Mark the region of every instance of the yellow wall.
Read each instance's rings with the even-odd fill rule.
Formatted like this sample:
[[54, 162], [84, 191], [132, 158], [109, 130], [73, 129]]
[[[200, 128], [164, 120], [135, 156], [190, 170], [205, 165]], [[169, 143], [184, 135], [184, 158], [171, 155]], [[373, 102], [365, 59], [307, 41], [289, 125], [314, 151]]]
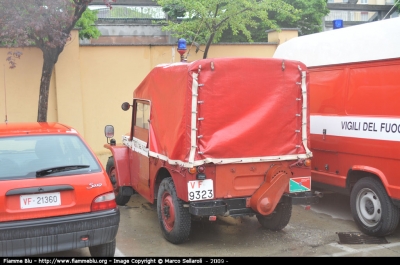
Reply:
[[[298, 31], [294, 30], [284, 30], [280, 31], [269, 31], [268, 34], [268, 41], [270, 42], [277, 43], [278, 45], [282, 44], [287, 41], [298, 36]], [[272, 58], [272, 55], [271, 56]]]
[[86, 108], [82, 95], [85, 87], [82, 86], [81, 81], [81, 64], [78, 31], [74, 31], [70, 42], [65, 46], [64, 51], [60, 54], [59, 59], [55, 66], [55, 71], [52, 76], [52, 79], [55, 80], [55, 84], [57, 113], [57, 119], [55, 120], [72, 126], [77, 130], [85, 137], [84, 121], [85, 113], [84, 108]]
[[[0, 121], [4, 122], [7, 113], [8, 120], [11, 122], [36, 121], [39, 95], [40, 80], [43, 62], [42, 52], [38, 49], [34, 48], [23, 48], [17, 49], [23, 53], [21, 59], [16, 59], [17, 67], [13, 69], [9, 69], [9, 65], [6, 61], [7, 53], [11, 50], [3, 48], [0, 48], [0, 56], [2, 63], [0, 67]], [[53, 79], [52, 80], [49, 95], [49, 107], [48, 120], [56, 120], [57, 111], [56, 109], [55, 98], [56, 98]]]
[[[72, 126], [81, 133], [104, 165], [110, 153], [103, 146], [106, 141], [104, 134], [104, 126], [110, 124], [115, 127], [115, 139], [120, 143], [122, 135], [128, 132], [130, 127], [131, 113], [122, 111], [121, 104], [125, 101], [131, 102], [134, 90], [152, 68], [157, 64], [176, 62], [180, 61], [180, 55], [176, 51], [176, 46], [163, 45], [123, 46], [80, 46], [76, 29], [72, 34], [72, 40], [68, 42], [60, 56], [53, 73], [49, 95], [48, 122], [59, 122]], [[0, 58], [4, 58], [0, 78], [0, 118], [4, 121], [7, 110], [8, 122], [35, 122], [37, 118], [37, 110], [41, 72], [43, 63], [42, 52], [36, 48], [26, 48], [20, 49], [23, 53], [22, 58], [18, 60], [16, 69], [10, 69], [5, 59], [9, 50], [5, 48], [0, 48]], [[207, 58], [224, 57], [271, 57], [276, 49], [277, 44], [257, 44], [245, 45], [236, 44], [232, 45], [211, 45]], [[195, 53], [196, 48], [188, 46], [189, 53], [188, 62], [203, 58], [203, 52]], [[283, 31], [279, 34], [287, 34], [288, 32]], [[204, 46], [199, 48], [204, 51]]]

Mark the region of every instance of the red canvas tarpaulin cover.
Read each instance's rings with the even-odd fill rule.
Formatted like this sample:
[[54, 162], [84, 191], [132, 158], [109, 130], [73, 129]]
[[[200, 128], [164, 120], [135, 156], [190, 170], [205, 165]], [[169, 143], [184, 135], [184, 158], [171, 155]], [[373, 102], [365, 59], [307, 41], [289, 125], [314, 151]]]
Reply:
[[215, 58], [195, 61], [190, 63], [179, 63], [160, 65], [153, 69], [134, 92], [134, 98], [150, 100], [149, 156], [159, 157], [172, 163], [194, 164], [196, 165], [206, 163], [253, 162], [271, 160], [285, 160], [312, 156], [308, 148], [309, 124], [307, 91], [308, 76], [301, 79], [306, 70], [305, 65], [297, 61], [268, 58]]

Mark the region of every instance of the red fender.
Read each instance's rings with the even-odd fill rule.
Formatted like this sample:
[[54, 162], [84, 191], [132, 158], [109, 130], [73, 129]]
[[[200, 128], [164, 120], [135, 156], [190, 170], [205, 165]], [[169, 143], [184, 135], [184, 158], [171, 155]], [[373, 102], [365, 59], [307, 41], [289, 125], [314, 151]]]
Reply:
[[390, 197], [392, 197], [391, 191], [389, 188], [388, 190], [389, 184], [384, 173], [378, 169], [369, 166], [359, 165], [354, 165], [350, 168], [354, 171], [359, 171], [368, 172], [373, 174], [377, 176], [381, 181], [385, 189], [389, 196]]
[[111, 151], [114, 158], [115, 167], [117, 174], [117, 182], [118, 186], [122, 187], [123, 186], [132, 186], [130, 175], [129, 162], [129, 158], [128, 149], [129, 148], [124, 145], [114, 145], [106, 144], [103, 146]]

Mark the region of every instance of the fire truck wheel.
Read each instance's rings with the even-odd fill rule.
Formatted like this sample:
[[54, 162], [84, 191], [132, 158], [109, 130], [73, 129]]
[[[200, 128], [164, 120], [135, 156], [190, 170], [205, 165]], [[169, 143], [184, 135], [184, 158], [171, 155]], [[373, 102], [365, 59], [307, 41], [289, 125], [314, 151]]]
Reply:
[[114, 257], [115, 252], [116, 248], [116, 239], [113, 240], [113, 241], [100, 245], [89, 247], [89, 251], [92, 257]]
[[385, 189], [379, 180], [371, 177], [363, 178], [356, 182], [351, 192], [350, 201], [350, 206], [353, 217], [356, 223], [362, 232], [368, 235], [375, 236], [385, 236], [393, 233], [399, 223], [400, 213], [399, 209], [393, 203], [387, 194]]
[[164, 236], [166, 240], [174, 244], [179, 244], [187, 240], [189, 236], [191, 227], [191, 216], [188, 210], [188, 208], [184, 208], [183, 201], [178, 198], [176, 191], [175, 186], [171, 177], [162, 180], [158, 191], [157, 202], [157, 210], [160, 227]]
[[273, 213], [267, 216], [259, 215], [257, 215], [257, 218], [262, 227], [275, 231], [279, 231], [286, 227], [290, 220], [292, 211], [292, 205], [290, 199], [287, 197], [282, 197], [281, 201], [278, 203]]
[[116, 203], [121, 206], [123, 206], [130, 200], [130, 196], [122, 195], [122, 193], [120, 191], [120, 186], [119, 188], [117, 179], [118, 177], [116, 172], [114, 159], [112, 155], [108, 160], [106, 166], [106, 171], [108, 175], [113, 186], [114, 191], [116, 199]]

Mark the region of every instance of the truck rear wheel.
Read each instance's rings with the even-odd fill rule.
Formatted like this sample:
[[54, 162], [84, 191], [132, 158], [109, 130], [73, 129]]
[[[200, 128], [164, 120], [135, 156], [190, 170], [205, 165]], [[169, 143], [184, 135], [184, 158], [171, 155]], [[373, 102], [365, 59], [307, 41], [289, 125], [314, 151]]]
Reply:
[[350, 200], [351, 212], [356, 223], [362, 232], [368, 235], [375, 236], [385, 236], [393, 233], [399, 223], [400, 213], [399, 209], [393, 204], [381, 182], [371, 177], [359, 179], [354, 186], [351, 192]]
[[187, 208], [183, 208], [183, 201], [178, 198], [176, 191], [175, 186], [171, 177], [162, 180], [158, 191], [157, 202], [157, 210], [160, 227], [164, 236], [166, 240], [174, 244], [179, 244], [187, 240], [189, 236], [191, 227], [191, 216]]
[[292, 205], [290, 199], [290, 198], [284, 196], [281, 200], [277, 205], [273, 213], [267, 216], [259, 215], [257, 215], [257, 218], [260, 224], [265, 228], [275, 231], [279, 231], [286, 227], [290, 220], [292, 211]]
[[106, 171], [108, 175], [113, 186], [114, 194], [115, 192], [116, 201], [117, 205], [123, 206], [130, 200], [130, 196], [122, 195], [121, 188], [118, 184], [117, 178], [118, 178], [115, 166], [115, 164], [113, 156], [110, 156], [108, 160], [106, 166]]

